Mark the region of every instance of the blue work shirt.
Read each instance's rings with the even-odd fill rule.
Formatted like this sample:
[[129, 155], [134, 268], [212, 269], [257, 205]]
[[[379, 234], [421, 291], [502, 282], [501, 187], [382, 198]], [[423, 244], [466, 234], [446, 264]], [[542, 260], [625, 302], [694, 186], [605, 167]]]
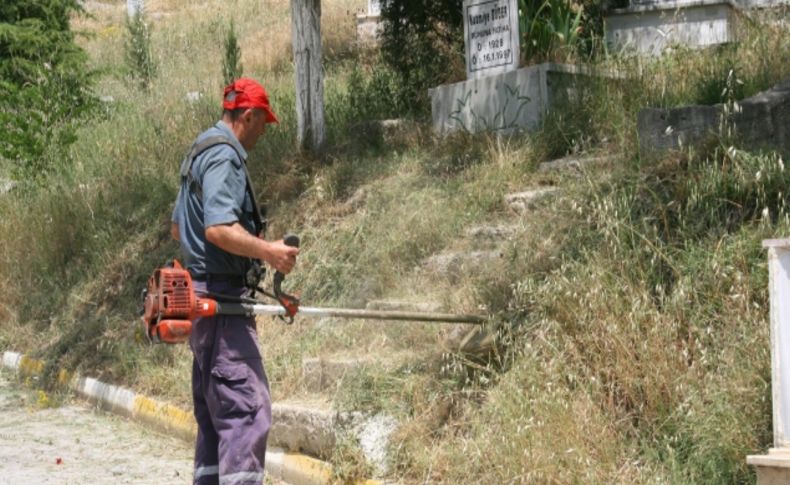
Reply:
[[251, 264], [249, 258], [235, 255], [227, 252], [207, 241], [205, 237], [205, 228], [212, 226], [239, 222], [250, 234], [255, 234], [255, 226], [252, 200], [246, 188], [247, 181], [243, 165], [247, 158], [247, 153], [228, 126], [222, 120], [198, 136], [197, 143], [211, 136], [225, 135], [234, 145], [222, 144], [211, 147], [196, 156], [191, 166], [192, 176], [200, 185], [202, 194], [190, 189], [186, 180], [182, 180], [171, 221], [179, 225], [179, 238], [186, 266], [195, 275], [217, 274], [228, 275], [244, 275]]

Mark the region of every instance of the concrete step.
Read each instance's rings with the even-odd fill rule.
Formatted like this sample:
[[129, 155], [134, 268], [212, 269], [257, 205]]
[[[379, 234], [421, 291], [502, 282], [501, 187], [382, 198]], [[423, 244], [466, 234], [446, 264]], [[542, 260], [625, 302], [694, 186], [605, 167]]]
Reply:
[[415, 358], [411, 352], [388, 352], [384, 355], [374, 354], [361, 356], [335, 355], [304, 358], [302, 362], [302, 377], [305, 391], [312, 393], [322, 393], [331, 392], [340, 386], [345, 378], [374, 367], [387, 372], [394, 372], [398, 369], [413, 362]]
[[790, 450], [786, 449], [782, 449], [772, 448], [767, 455], [753, 455], [747, 456], [747, 463], [755, 468], [757, 479], [757, 485], [777, 485], [790, 483]]
[[450, 279], [455, 280], [463, 274], [467, 274], [480, 270], [502, 258], [502, 252], [494, 250], [485, 250], [481, 251], [448, 251], [431, 256], [423, 261], [423, 268], [427, 271]]
[[538, 173], [559, 172], [575, 175], [580, 175], [591, 168], [605, 164], [611, 160], [612, 156], [598, 155], [580, 154], [582, 155], [572, 155], [559, 159], [541, 163], [538, 168]]
[[555, 195], [559, 191], [558, 187], [547, 186], [549, 187], [540, 187], [527, 190], [521, 192], [508, 194], [504, 198], [504, 203], [509, 209], [518, 214], [522, 215], [537, 207], [538, 203], [542, 202], [550, 196]]
[[489, 329], [478, 326], [470, 325], [456, 325], [442, 338], [442, 345], [447, 351], [459, 353], [470, 359], [478, 361], [487, 359], [496, 348], [497, 342], [495, 333]]
[[498, 224], [500, 225], [485, 225], [475, 226], [467, 228], [464, 234], [467, 239], [478, 245], [486, 245], [491, 246], [499, 244], [514, 237], [518, 230], [518, 226], [513, 225]]
[[3, 195], [11, 191], [11, 190], [15, 188], [16, 184], [17, 183], [9, 179], [1, 178], [0, 179], [0, 195]]
[[397, 419], [383, 413], [371, 416], [356, 412], [340, 412], [332, 408], [331, 404], [324, 401], [289, 401], [272, 404], [273, 421], [268, 440], [271, 447], [281, 447], [293, 452], [297, 451], [320, 458], [329, 459], [340, 441], [349, 438], [356, 441], [369, 463], [377, 468], [377, 475], [382, 476], [388, 472], [386, 450], [390, 435], [394, 432], [398, 425]]
[[371, 364], [371, 359], [367, 358], [355, 358], [334, 357], [330, 358], [303, 358], [302, 365], [303, 381], [305, 388], [308, 392], [318, 393], [338, 387], [342, 382], [346, 375], [352, 374]]
[[339, 432], [344, 429], [352, 427], [354, 419], [359, 418], [352, 414], [336, 412], [328, 403], [317, 401], [290, 402], [272, 403], [273, 422], [269, 435], [269, 443], [293, 451], [298, 451], [326, 459], [331, 456], [337, 442]]

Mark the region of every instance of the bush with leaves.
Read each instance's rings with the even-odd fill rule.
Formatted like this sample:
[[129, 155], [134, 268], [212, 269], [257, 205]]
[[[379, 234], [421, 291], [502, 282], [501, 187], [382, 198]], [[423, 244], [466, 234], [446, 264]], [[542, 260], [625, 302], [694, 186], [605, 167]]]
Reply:
[[577, 52], [581, 39], [584, 8], [580, 5], [576, 5], [568, 0], [519, 0], [519, 19], [522, 57], [525, 61], [552, 58], [559, 60], [566, 60]]
[[461, 80], [465, 77], [465, 61], [464, 57], [462, 0], [391, 0], [381, 9], [384, 26], [381, 34], [383, 59], [400, 77], [402, 101], [411, 112], [424, 113], [429, 109], [430, 104], [427, 97], [427, 89], [449, 82]]
[[86, 65], [87, 55], [74, 43], [74, 35], [69, 26], [70, 13], [81, 11], [78, 0], [41, 0], [34, 2], [23, 0], [4, 0], [0, 6], [0, 159], [9, 165], [8, 170], [16, 180], [36, 180], [67, 158], [67, 147], [74, 139], [74, 121], [89, 108], [92, 99], [88, 90], [91, 77]]

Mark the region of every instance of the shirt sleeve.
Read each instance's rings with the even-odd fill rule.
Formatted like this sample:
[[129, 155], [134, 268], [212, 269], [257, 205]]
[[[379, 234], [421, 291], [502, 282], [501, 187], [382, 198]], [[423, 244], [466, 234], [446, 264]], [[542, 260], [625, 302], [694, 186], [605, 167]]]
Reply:
[[204, 216], [204, 227], [223, 224], [229, 224], [239, 221], [246, 188], [246, 179], [241, 171], [231, 159], [224, 158], [209, 161], [203, 175], [202, 185]]

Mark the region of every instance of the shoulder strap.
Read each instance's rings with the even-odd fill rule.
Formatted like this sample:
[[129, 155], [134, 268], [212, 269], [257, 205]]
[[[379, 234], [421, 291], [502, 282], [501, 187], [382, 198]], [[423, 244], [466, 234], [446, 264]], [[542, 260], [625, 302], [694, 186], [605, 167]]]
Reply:
[[199, 180], [195, 179], [192, 173], [192, 166], [195, 158], [203, 152], [212, 147], [223, 144], [230, 146], [236, 153], [240, 160], [245, 174], [246, 182], [246, 189], [250, 197], [253, 208], [253, 217], [256, 227], [255, 231], [258, 235], [263, 230], [264, 224], [256, 200], [255, 193], [251, 178], [245, 162], [232, 142], [229, 138], [223, 135], [215, 135], [193, 144], [189, 152], [181, 164], [180, 173], [181, 179], [186, 182], [189, 189], [202, 199], [202, 187]]

